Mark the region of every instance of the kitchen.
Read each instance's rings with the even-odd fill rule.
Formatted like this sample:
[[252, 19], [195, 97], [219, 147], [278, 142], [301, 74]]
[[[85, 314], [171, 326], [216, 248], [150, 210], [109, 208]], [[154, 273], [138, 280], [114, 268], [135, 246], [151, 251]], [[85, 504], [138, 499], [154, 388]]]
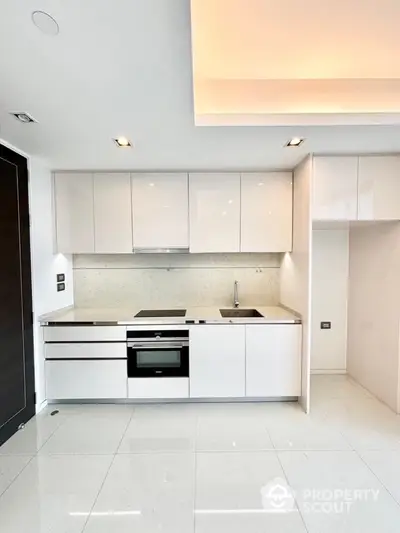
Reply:
[[[357, 338], [361, 325], [346, 321], [347, 307], [335, 311], [332, 290], [336, 275], [345, 280], [336, 292], [347, 303], [349, 288], [349, 239], [342, 269], [328, 269], [323, 255], [329, 253], [334, 266], [335, 244], [328, 239], [330, 232], [346, 229], [353, 234], [392, 224], [395, 233], [400, 219], [400, 208], [395, 200], [399, 191], [400, 157], [389, 156], [311, 156], [291, 172], [179, 174], [57, 173], [53, 176], [56, 243], [58, 253], [74, 253], [73, 266], [75, 307], [42, 317], [47, 400], [211, 401], [300, 400], [306, 412], [310, 409], [310, 373], [347, 373], [347, 335]], [[384, 322], [377, 335], [383, 339], [389, 332], [389, 321]], [[329, 362], [331, 345], [341, 363]], [[316, 262], [315, 256], [320, 246], [329, 246]], [[372, 383], [367, 388], [384, 399]], [[325, 270], [329, 272], [328, 281], [321, 285]], [[358, 305], [359, 294], [348, 305]], [[390, 401], [390, 408], [397, 410], [397, 404]], [[322, 230], [324, 239], [316, 239]], [[371, 352], [372, 361], [379, 356]]]
[[391, 0], [353, 0], [322, 5], [318, 0], [277, 2], [234, 0], [95, 0], [62, 2], [13, 0], [0, 16], [0, 47], [6, 52], [0, 55], [0, 248], [0, 533], [98, 533], [119, 532], [229, 533], [271, 531], [298, 533], [397, 533], [400, 522], [400, 223], [399, 4]]
[[279, 307], [279, 267], [281, 253], [291, 250], [292, 236], [292, 173], [143, 174], [112, 174], [55, 173], [54, 178], [54, 211], [58, 253], [74, 254], [74, 297], [77, 307], [42, 318], [45, 361], [47, 401], [84, 400], [124, 400], [253, 399], [297, 400], [301, 393], [301, 319], [297, 314]]

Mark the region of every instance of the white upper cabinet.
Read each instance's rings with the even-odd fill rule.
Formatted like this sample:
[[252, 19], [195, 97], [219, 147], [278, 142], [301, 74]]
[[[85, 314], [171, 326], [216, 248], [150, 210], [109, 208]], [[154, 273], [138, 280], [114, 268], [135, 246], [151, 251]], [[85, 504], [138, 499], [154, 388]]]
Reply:
[[400, 220], [400, 156], [360, 156], [359, 161], [358, 202], [358, 220]]
[[271, 172], [269, 173], [245, 173], [241, 175], [241, 252], [284, 252], [292, 250], [292, 172]]
[[56, 231], [57, 251], [61, 253], [94, 253], [94, 209], [93, 178], [93, 174], [77, 173], [57, 173], [54, 177], [55, 219]]
[[190, 252], [197, 253], [240, 252], [240, 174], [230, 173], [196, 173], [189, 176], [189, 206], [190, 228]]
[[358, 167], [358, 157], [354, 156], [332, 157], [319, 156], [313, 158], [313, 220], [357, 220], [357, 195]]
[[189, 249], [188, 195], [188, 175], [184, 173], [167, 173], [163, 174], [132, 174], [133, 234], [134, 249], [176, 248]]
[[131, 253], [133, 245], [132, 240], [132, 218], [130, 173], [94, 174], [94, 217], [95, 239], [95, 253]]

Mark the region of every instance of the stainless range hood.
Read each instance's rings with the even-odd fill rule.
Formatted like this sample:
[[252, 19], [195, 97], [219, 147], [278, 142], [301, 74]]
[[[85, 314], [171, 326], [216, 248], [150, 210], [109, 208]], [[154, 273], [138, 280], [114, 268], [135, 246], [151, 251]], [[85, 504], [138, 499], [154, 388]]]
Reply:
[[189, 252], [189, 248], [148, 248], [134, 247], [133, 249], [133, 253], [138, 254], [157, 254], [161, 253], [176, 254], [188, 254]]

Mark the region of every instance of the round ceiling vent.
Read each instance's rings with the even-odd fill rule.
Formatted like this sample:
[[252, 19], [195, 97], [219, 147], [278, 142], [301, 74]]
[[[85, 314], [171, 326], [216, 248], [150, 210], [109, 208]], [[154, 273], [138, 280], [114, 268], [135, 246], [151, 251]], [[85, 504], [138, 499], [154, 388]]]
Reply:
[[54, 18], [46, 12], [42, 11], [34, 11], [32, 14], [32, 20], [35, 26], [39, 29], [45, 34], [54, 36], [59, 33], [59, 28], [58, 24]]

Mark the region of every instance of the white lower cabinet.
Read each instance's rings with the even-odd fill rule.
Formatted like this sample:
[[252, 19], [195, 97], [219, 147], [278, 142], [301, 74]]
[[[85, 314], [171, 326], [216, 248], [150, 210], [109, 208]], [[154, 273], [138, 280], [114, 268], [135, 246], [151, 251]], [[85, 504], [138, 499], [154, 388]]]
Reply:
[[199, 325], [190, 328], [190, 360], [189, 364], [190, 382], [190, 398], [236, 398], [245, 396], [245, 325]]
[[133, 378], [128, 380], [128, 398], [135, 399], [149, 399], [156, 398], [158, 399], [189, 398], [189, 378]]
[[65, 343], [45, 343], [45, 358], [48, 359], [122, 359], [126, 358], [127, 349], [126, 348], [126, 343], [110, 342], [99, 342]]
[[43, 340], [46, 342], [61, 342], [65, 343], [88, 342], [108, 342], [115, 341], [126, 342], [126, 326], [95, 326], [92, 325], [88, 326], [43, 326]]
[[246, 397], [262, 397], [301, 396], [301, 351], [302, 329], [300, 324], [269, 324], [265, 325], [246, 325]]
[[48, 400], [87, 399], [120, 399], [127, 398], [127, 360], [72, 360], [68, 361], [60, 360], [46, 360], [46, 391]]

